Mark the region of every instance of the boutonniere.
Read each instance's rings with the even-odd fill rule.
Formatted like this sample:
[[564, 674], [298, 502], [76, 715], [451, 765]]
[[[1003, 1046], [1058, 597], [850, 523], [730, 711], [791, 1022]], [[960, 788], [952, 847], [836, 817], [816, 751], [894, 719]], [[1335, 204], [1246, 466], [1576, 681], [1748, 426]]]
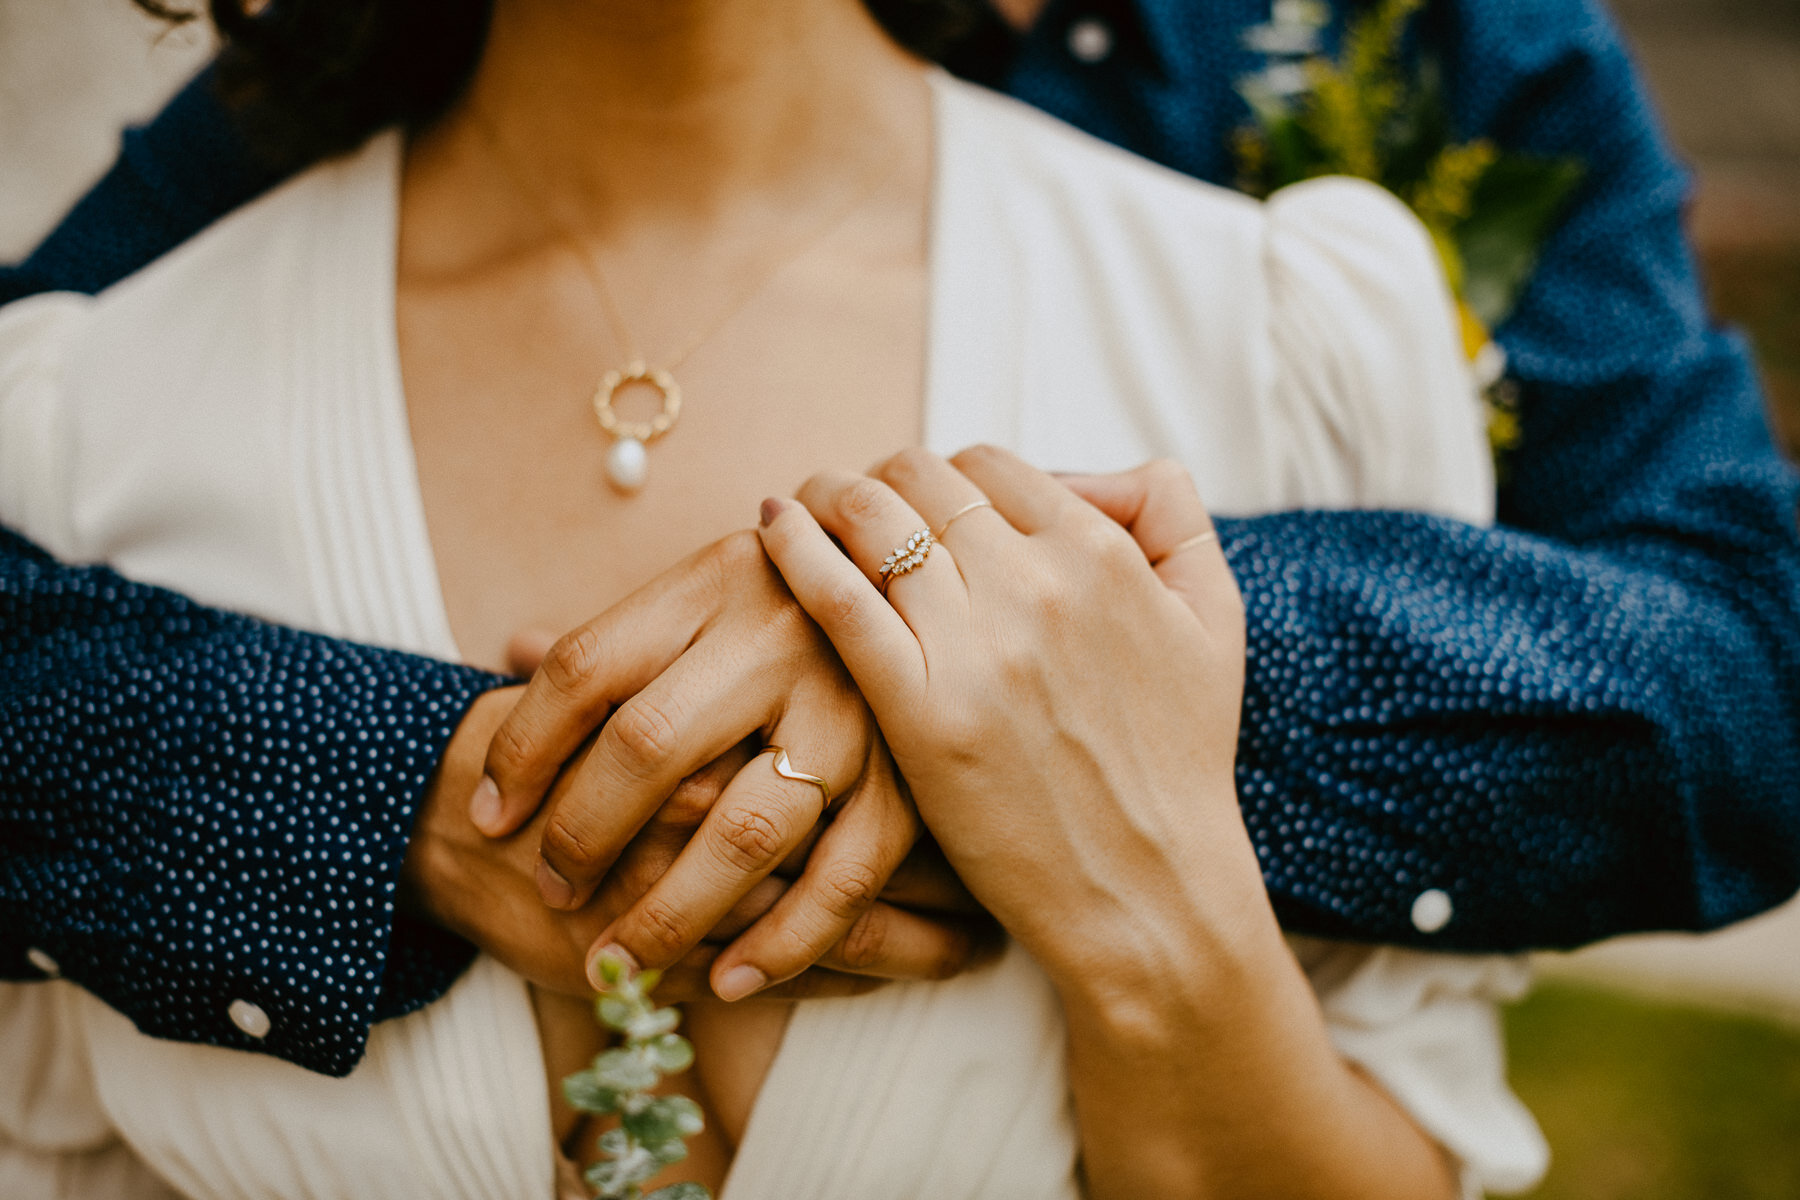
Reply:
[[1456, 140], [1437, 63], [1426, 55], [1410, 63], [1403, 54], [1406, 31], [1425, 0], [1383, 0], [1347, 22], [1337, 58], [1325, 54], [1323, 35], [1332, 15], [1324, 0], [1275, 0], [1270, 21], [1246, 31], [1245, 43], [1266, 65], [1238, 82], [1252, 118], [1234, 137], [1240, 188], [1262, 198], [1292, 183], [1327, 175], [1350, 175], [1373, 181], [1395, 194], [1418, 216], [1433, 238], [1458, 305], [1465, 350], [1490, 409], [1490, 437], [1498, 461], [1520, 440], [1515, 388], [1507, 381], [1505, 355], [1490, 335], [1515, 309], [1535, 269], [1540, 253], [1585, 172], [1579, 160], [1528, 156], [1503, 150], [1489, 139]]

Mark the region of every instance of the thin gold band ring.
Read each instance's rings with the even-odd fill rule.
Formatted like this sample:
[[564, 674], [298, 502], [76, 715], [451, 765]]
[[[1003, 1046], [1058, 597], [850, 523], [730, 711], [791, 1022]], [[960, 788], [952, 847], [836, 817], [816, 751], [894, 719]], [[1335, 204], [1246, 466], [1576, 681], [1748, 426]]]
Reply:
[[763, 753], [773, 753], [775, 757], [773, 767], [775, 773], [785, 779], [810, 784], [819, 788], [823, 799], [823, 811], [829, 811], [833, 796], [832, 788], [823, 778], [799, 771], [792, 766], [786, 750], [779, 746], [769, 745], [764, 747]]
[[934, 538], [940, 541], [953, 523], [965, 515], [978, 509], [994, 507], [990, 500], [982, 499], [966, 505], [949, 516], [933, 534]]
[[1154, 560], [1151, 565], [1155, 567], [1192, 548], [1219, 541], [1216, 530], [1210, 530], [1184, 540]]

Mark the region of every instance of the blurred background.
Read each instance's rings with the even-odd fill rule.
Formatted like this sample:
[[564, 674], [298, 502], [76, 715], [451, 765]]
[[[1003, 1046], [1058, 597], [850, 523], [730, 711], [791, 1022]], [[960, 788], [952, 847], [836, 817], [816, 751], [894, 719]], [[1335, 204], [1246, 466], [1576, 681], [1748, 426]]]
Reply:
[[[1540, 988], [1508, 1015], [1518, 1089], [1540, 1118], [1557, 1156], [1541, 1200], [1800, 1200], [1800, 904], [1710, 938], [1633, 937], [1569, 956], [1543, 956]], [[1800, 457], [1800, 0], [1613, 0], [1680, 148], [1700, 177], [1691, 223], [1717, 313], [1752, 336], [1763, 368], [1778, 435]], [[121, 126], [148, 117], [210, 51], [201, 30], [167, 30], [137, 14], [128, 0], [0, 0], [0, 262], [22, 256], [110, 162]]]

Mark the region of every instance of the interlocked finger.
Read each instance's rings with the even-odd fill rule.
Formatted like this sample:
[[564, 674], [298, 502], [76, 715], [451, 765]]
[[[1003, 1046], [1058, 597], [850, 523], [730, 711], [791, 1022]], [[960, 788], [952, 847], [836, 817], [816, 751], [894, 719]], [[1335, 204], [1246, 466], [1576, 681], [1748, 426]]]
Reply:
[[[882, 752], [865, 776], [864, 782], [816, 845], [801, 875], [768, 915], [737, 940], [715, 969], [715, 988], [723, 999], [734, 1000], [790, 977], [825, 958], [848, 937], [876, 903], [891, 876], [908, 855], [924, 828], [914, 807], [902, 790], [890, 759]], [[898, 960], [878, 962], [873, 974], [908, 974], [908, 963], [921, 959], [908, 942], [900, 941]], [[955, 952], [933, 944], [930, 950], [951, 958]], [[909, 925], [902, 934], [916, 933]]]
[[[741, 770], [713, 807], [691, 841], [664, 875], [597, 940], [588, 960], [609, 945], [639, 967], [660, 968], [678, 959], [721, 921], [807, 837], [824, 812], [821, 789], [813, 783], [784, 777], [774, 770], [775, 754], [762, 754]], [[815, 759], [822, 779], [827, 771], [854, 784], [860, 777], [861, 763], [848, 763]], [[824, 757], [826, 739], [810, 740], [797, 735], [793, 759], [800, 759], [799, 745], [815, 745]], [[839, 739], [837, 744], [863, 746], [863, 738]]]

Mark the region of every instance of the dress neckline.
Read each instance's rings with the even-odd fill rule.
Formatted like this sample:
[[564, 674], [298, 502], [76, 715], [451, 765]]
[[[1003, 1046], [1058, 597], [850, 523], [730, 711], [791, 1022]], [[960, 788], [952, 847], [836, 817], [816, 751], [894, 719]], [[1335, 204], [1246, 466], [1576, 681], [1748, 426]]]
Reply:
[[[330, 378], [332, 360], [364, 363], [368, 390], [355, 400], [374, 411], [357, 423], [365, 434], [372, 418], [384, 436], [337, 448], [340, 463], [359, 466], [361, 503], [376, 519], [362, 523], [391, 530], [388, 549], [409, 580], [404, 589], [418, 635], [410, 649], [453, 661], [464, 661], [455, 640], [427, 524], [402, 375], [397, 321], [399, 204], [405, 145], [399, 129], [379, 133], [347, 164], [355, 176], [365, 171], [380, 183], [361, 189], [369, 198], [365, 238], [337, 242], [312, 271], [318, 312], [334, 313], [322, 338], [300, 334], [299, 359], [318, 366], [301, 378]], [[1003, 398], [1011, 395], [1012, 340], [1003, 328], [1012, 312], [1008, 273], [979, 260], [995, 252], [984, 232], [992, 215], [961, 201], [981, 190], [967, 188], [971, 171], [984, 169], [965, 144], [963, 119], [976, 89], [936, 67], [929, 69], [932, 174], [927, 211], [927, 302], [923, 398], [923, 443], [942, 452], [980, 441], [1006, 441]], [[330, 537], [314, 551], [330, 555]], [[343, 402], [327, 406], [342, 413]], [[343, 570], [325, 572], [343, 579]]]

